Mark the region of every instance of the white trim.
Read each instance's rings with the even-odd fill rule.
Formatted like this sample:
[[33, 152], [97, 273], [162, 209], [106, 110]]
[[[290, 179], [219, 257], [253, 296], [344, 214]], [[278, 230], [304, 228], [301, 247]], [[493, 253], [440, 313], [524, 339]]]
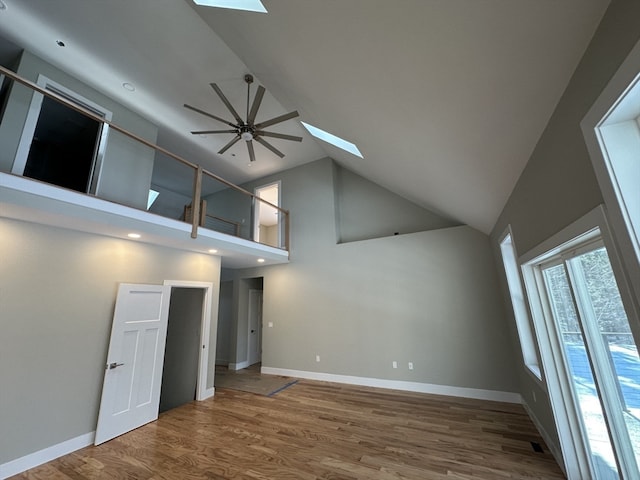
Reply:
[[524, 289], [524, 283], [518, 262], [517, 251], [511, 225], [509, 224], [499, 239], [499, 246], [507, 288], [521, 350], [523, 362], [525, 369], [533, 378], [537, 385], [543, 386], [544, 384], [539, 353], [535, 345], [539, 342], [535, 327], [532, 323], [528, 307], [528, 301]]
[[[635, 291], [636, 297], [640, 297], [640, 245], [637, 238], [633, 238], [633, 231], [629, 231], [635, 226], [629, 224], [628, 212], [619, 203], [619, 188], [615, 180], [615, 175], [601, 128], [609, 123], [617, 123], [625, 121], [634, 121], [632, 117], [637, 117], [637, 113], [632, 113], [633, 108], [629, 108], [629, 97], [632, 90], [637, 99], [640, 89], [640, 41], [638, 41], [583, 119], [580, 125], [596, 176], [609, 216], [612, 231], [615, 236], [622, 256], [628, 260], [625, 266], [631, 284]], [[635, 256], [636, 262], [631, 261]]]
[[233, 363], [229, 363], [228, 365], [228, 369], [231, 370], [240, 370], [249, 367], [249, 362], [247, 361], [241, 361], [243, 362]]
[[90, 432], [51, 446], [0, 465], [0, 479], [5, 479], [63, 456], [93, 444], [95, 436], [95, 431]]
[[542, 437], [564, 474], [567, 475], [566, 468], [561, 452], [557, 444], [544, 427], [543, 425], [524, 399], [522, 402], [523, 407]]
[[542, 262], [544, 259], [549, 258], [564, 250], [571, 247], [572, 244], [581, 244], [589, 239], [589, 236], [596, 238], [602, 234], [596, 230], [607, 226], [605, 213], [603, 205], [599, 205], [552, 236], [539, 244], [518, 258], [518, 264], [523, 265], [533, 262]]
[[415, 382], [352, 376], [326, 373], [294, 370], [269, 367], [261, 367], [261, 373], [338, 383], [422, 393], [503, 402], [521, 404], [523, 399], [519, 393], [451, 386]]
[[[260, 200], [256, 200], [253, 215], [253, 237], [254, 241], [259, 242], [260, 211], [262, 207], [262, 203]], [[277, 180], [266, 184], [258, 186], [254, 188], [254, 194], [257, 198], [261, 198], [258, 191], [277, 185], [278, 197], [276, 206], [281, 207], [282, 205], [282, 195], [281, 180]], [[278, 216], [277, 227], [277, 245], [279, 248], [282, 244], [283, 232], [282, 232], [284, 223], [281, 216], [280, 211], [277, 211]]]
[[[584, 436], [582, 419], [572, 402], [570, 379], [558, 365], [563, 365], [561, 352], [562, 348], [555, 333], [556, 327], [548, 303], [544, 297], [544, 282], [539, 266], [545, 262], [555, 262], [559, 254], [565, 257], [578, 254], [585, 244], [600, 239], [605, 245], [634, 337], [638, 338], [637, 308], [630, 288], [624, 274], [623, 265], [618, 255], [616, 245], [607, 218], [609, 213], [602, 204], [595, 208], [531, 250], [519, 258], [536, 330], [539, 334], [539, 345], [543, 363], [552, 368], [545, 368], [548, 393], [560, 442], [560, 447], [567, 471], [566, 474], [569, 479], [590, 477], [592, 468], [592, 459], [586, 445], [579, 436]], [[613, 442], [612, 447], [616, 450], [617, 444]]]
[[215, 396], [215, 387], [212, 387], [205, 390], [204, 398], [199, 399], [201, 400], [205, 400], [207, 399]]
[[207, 386], [208, 366], [211, 323], [212, 319], [211, 315], [213, 298], [213, 283], [209, 282], [186, 281], [178, 280], [166, 280], [162, 283], [166, 286], [182, 288], [199, 288], [205, 291], [202, 308], [201, 331], [201, 340], [202, 348], [200, 348], [197, 384], [196, 391], [196, 400], [200, 401], [207, 399]]

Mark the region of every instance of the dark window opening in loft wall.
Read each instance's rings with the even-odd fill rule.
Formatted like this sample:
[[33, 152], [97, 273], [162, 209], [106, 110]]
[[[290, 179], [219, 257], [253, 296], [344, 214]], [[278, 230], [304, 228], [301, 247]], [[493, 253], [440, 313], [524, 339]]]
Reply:
[[43, 101], [24, 172], [24, 176], [81, 192], [86, 193], [89, 187], [94, 166], [101, 129], [100, 122], [93, 120], [70, 108], [45, 96]]

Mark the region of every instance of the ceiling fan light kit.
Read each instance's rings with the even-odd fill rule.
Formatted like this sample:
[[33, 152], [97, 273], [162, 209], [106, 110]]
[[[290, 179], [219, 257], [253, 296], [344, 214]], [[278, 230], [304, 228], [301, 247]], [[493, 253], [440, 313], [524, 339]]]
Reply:
[[250, 161], [254, 162], [256, 158], [253, 146], [253, 139], [282, 159], [285, 155], [262, 137], [268, 137], [300, 142], [302, 141], [302, 137], [266, 131], [262, 129], [277, 124], [299, 116], [298, 112], [294, 111], [256, 124], [255, 119], [265, 93], [265, 88], [259, 85], [250, 108], [250, 87], [254, 80], [252, 75], [248, 74], [243, 78], [247, 85], [247, 93], [246, 116], [243, 120], [215, 82], [210, 84], [213, 89], [232, 115], [236, 123], [231, 122], [210, 113], [187, 104], [184, 107], [232, 127], [231, 129], [221, 130], [207, 130], [191, 131], [195, 135], [235, 133], [234, 138], [219, 150], [217, 154], [223, 154], [240, 140], [244, 140], [247, 145]]

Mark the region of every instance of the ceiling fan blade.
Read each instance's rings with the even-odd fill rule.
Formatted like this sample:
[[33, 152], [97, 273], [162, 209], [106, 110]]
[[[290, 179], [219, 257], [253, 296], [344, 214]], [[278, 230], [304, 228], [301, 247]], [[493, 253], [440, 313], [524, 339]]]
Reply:
[[213, 130], [195, 131], [191, 131], [191, 133], [195, 135], [200, 134], [210, 134], [231, 133], [237, 133], [237, 130], [233, 130], [229, 129], [230, 130]]
[[225, 152], [232, 146], [240, 140], [240, 135], [238, 135], [233, 139], [220, 150], [219, 149], [218, 154], [222, 154]]
[[287, 114], [282, 115], [266, 121], [255, 125], [255, 129], [261, 129], [275, 124], [280, 123], [295, 117], [299, 115], [297, 111], [294, 111]]
[[260, 131], [256, 131], [254, 135], [261, 135], [263, 136], [276, 138], [294, 141], [300, 142], [303, 140], [302, 137], [295, 136], [284, 134], [273, 132]]
[[247, 124], [251, 125], [254, 123], [257, 112], [260, 106], [265, 92], [265, 88], [263, 86], [259, 86], [256, 93], [251, 109], [247, 118]]
[[250, 160], [250, 162], [254, 162], [256, 159], [252, 141], [250, 140], [246, 142], [249, 154]]
[[204, 111], [190, 105], [184, 103], [184, 107], [201, 114], [236, 128], [240, 127], [231, 123], [226, 120]]
[[265, 147], [270, 150], [281, 158], [283, 158], [285, 155], [277, 149], [272, 145], [260, 137], [255, 135], [254, 139]]
[[215, 83], [210, 83], [211, 86], [231, 113], [238, 123], [240, 125], [244, 125], [243, 121], [221, 90]]

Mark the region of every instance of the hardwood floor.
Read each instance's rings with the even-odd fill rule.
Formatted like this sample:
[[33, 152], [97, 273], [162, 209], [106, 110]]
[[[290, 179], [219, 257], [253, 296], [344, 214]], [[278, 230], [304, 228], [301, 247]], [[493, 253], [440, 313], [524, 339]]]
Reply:
[[[195, 480], [242, 479], [294, 479], [298, 480], [337, 479], [397, 480], [402, 479], [564, 479], [563, 474], [521, 406], [516, 405], [409, 393], [303, 380], [272, 398], [237, 391], [218, 389], [215, 397], [203, 402], [194, 402], [161, 414], [159, 420], [97, 447], [88, 447], [14, 477], [18, 479], [88, 480], [99, 479], [176, 479]], [[532, 441], [542, 445], [544, 453], [533, 452]]]

